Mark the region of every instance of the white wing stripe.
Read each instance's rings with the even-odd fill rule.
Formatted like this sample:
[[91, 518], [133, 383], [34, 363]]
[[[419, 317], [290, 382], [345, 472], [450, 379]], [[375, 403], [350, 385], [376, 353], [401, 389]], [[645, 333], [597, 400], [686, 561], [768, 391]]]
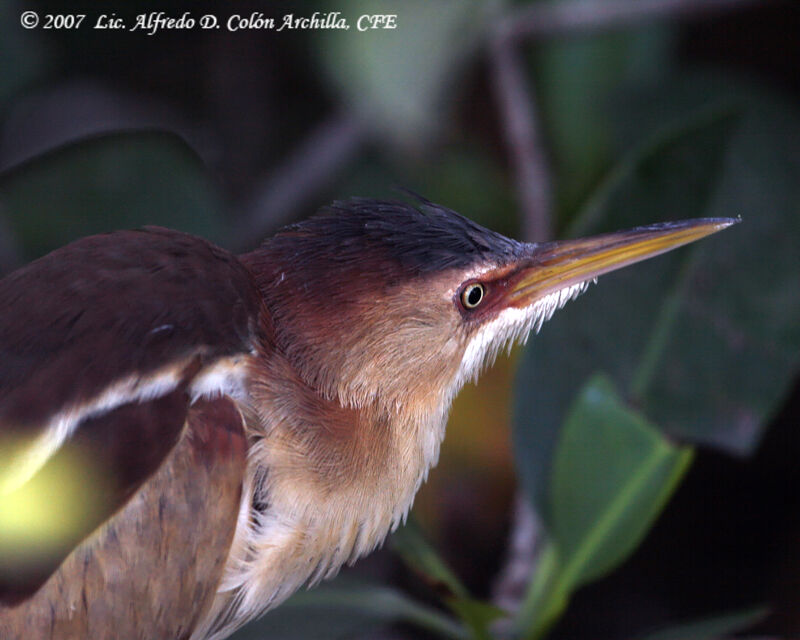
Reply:
[[129, 403], [146, 401], [163, 396], [175, 389], [181, 380], [186, 363], [182, 362], [167, 369], [158, 371], [146, 377], [141, 377], [134, 374], [113, 383], [99, 394], [85, 402], [68, 406], [54, 416], [48, 421], [43, 433], [17, 458], [9, 466], [0, 478], [0, 495], [9, 493], [20, 487], [32, 478], [74, 432], [78, 425], [87, 418], [96, 417]]

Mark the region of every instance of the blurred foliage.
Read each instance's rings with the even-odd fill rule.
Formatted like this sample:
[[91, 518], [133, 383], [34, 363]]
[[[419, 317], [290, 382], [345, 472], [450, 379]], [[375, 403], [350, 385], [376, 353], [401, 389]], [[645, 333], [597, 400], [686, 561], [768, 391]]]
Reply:
[[686, 470], [691, 459], [691, 448], [673, 446], [642, 416], [625, 406], [617, 394], [611, 381], [604, 376], [594, 376], [580, 393], [566, 417], [553, 458], [549, 483], [550, 512], [546, 523], [548, 535], [535, 578], [519, 616], [518, 627], [524, 637], [539, 638], [566, 608], [570, 593], [583, 584], [599, 578], [624, 560], [638, 544]]
[[[480, 0], [442, 0], [432, 3], [425, 0], [409, 0], [399, 6], [395, 1], [357, 0], [348, 4], [348, 15], [397, 14], [399, 22], [405, 28], [390, 31], [372, 30], [355, 36], [347, 31], [329, 33], [316, 41], [321, 66], [337, 91], [351, 110], [367, 121], [374, 133], [384, 137], [391, 143], [414, 148], [423, 143], [443, 127], [452, 103], [451, 97], [466, 56], [476, 48], [482, 35], [491, 4]], [[331, 3], [330, 10], [341, 10], [339, 5]]]
[[416, 524], [412, 521], [400, 529], [392, 538], [392, 547], [400, 554], [410, 567], [414, 568], [443, 598], [448, 607], [460, 618], [474, 640], [488, 640], [491, 636], [489, 626], [495, 620], [508, 616], [505, 612], [490, 604], [471, 597], [467, 589], [444, 563], [433, 548], [423, 537]]
[[558, 226], [562, 227], [606, 170], [612, 158], [613, 140], [607, 126], [605, 104], [612, 92], [623, 82], [652, 84], [669, 72], [673, 35], [670, 29], [661, 25], [644, 29], [619, 33], [602, 34], [592, 38], [567, 39], [536, 48], [531, 60], [538, 86], [543, 120], [552, 149], [557, 199]]
[[18, 28], [18, 20], [12, 4], [4, 1], [0, 1], [0, 71], [0, 118], [8, 102], [35, 79], [42, 72], [47, 58], [35, 38], [29, 33]]
[[108, 508], [108, 497], [103, 489], [109, 485], [110, 477], [99, 461], [91, 457], [86, 451], [64, 448], [34, 475], [20, 463], [21, 456], [11, 458], [7, 453], [19, 451], [20, 447], [0, 438], [0, 579], [7, 581], [16, 575], [23, 575], [28, 571], [35, 570], [42, 558], [65, 556], [87, 531], [97, 525]]
[[[675, 251], [641, 265], [603, 278], [602, 295], [594, 296], [591, 287], [586, 297], [596, 297], [592, 322], [587, 322], [581, 303], [568, 305], [528, 348], [517, 380], [515, 446], [517, 465], [529, 495], [534, 497], [538, 509], [546, 515], [553, 509], [548, 502], [547, 484], [554, 450], [565, 412], [580, 385], [595, 369], [607, 370], [625, 384], [626, 395], [632, 397], [633, 384], [639, 397], [650, 386], [656, 359], [669, 350], [664, 337], [682, 292], [674, 282], [677, 273], [683, 279], [688, 277], [681, 265], [692, 257], [690, 249]], [[591, 232], [633, 227], [642, 209], [653, 213], [646, 219], [661, 220], [678, 217], [702, 217], [717, 176], [731, 127], [729, 117], [715, 118], [666, 134], [634, 151], [613, 170], [608, 182], [577, 220], [585, 227], [584, 219], [601, 220]], [[691, 387], [693, 383], [690, 377], [684, 382]]]
[[0, 210], [24, 248], [26, 257], [32, 259], [82, 236], [150, 224], [172, 227], [220, 241], [222, 234], [222, 206], [209, 181], [202, 162], [178, 137], [170, 134], [138, 132], [107, 135], [66, 146], [6, 172], [0, 185]]
[[292, 640], [299, 638], [306, 640], [318, 640], [352, 637], [379, 625], [404, 621], [426, 629], [440, 637], [462, 640], [468, 637], [462, 627], [437, 610], [417, 603], [395, 589], [375, 584], [353, 584], [340, 579], [335, 586], [322, 586], [310, 592], [299, 592], [287, 602], [269, 614], [265, 625], [250, 625], [235, 635], [238, 640]]
[[[527, 71], [539, 98], [557, 196], [555, 219], [560, 238], [587, 235], [663, 220], [696, 217], [741, 216], [744, 223], [715, 238], [603, 278], [599, 286], [558, 313], [522, 354], [514, 385], [513, 456], [520, 483], [545, 526], [543, 549], [519, 614], [504, 612], [475, 596], [414, 525], [394, 533], [393, 546], [442, 605], [422, 604], [394, 587], [343, 581], [299, 595], [236, 635], [237, 639], [349, 638], [388, 623], [406, 622], [441, 637], [486, 639], [499, 635], [510, 620], [513, 637], [540, 638], [553, 628], [576, 590], [614, 570], [634, 552], [686, 472], [698, 443], [743, 456], [750, 455], [785, 399], [800, 362], [800, 226], [800, 116], [797, 109], [759, 84], [713, 71], [688, 73], [677, 63], [675, 27], [661, 25], [550, 41], [526, 48]], [[414, 1], [401, 5], [360, 0], [347, 6], [347, 14], [398, 13], [399, 30], [392, 32], [302, 34], [302, 43], [313, 51], [311, 67], [341, 108], [361, 119], [374, 144], [346, 172], [334, 195], [384, 196], [396, 185], [408, 186], [509, 235], [519, 228], [507, 169], [494, 141], [492, 106], [470, 76], [485, 54], [485, 39], [495, 14], [510, 9], [504, 2]], [[80, 236], [123, 227], [160, 223], [224, 242], [235, 230], [225, 229], [226, 207], [196, 154], [174, 135], [142, 132], [105, 136], [63, 147], [0, 176], [0, 214], [28, 260]], [[454, 420], [470, 425], [455, 449], [496, 462], [506, 454], [507, 391], [490, 394], [493, 386], [505, 388], [516, 361], [503, 359], [481, 388], [467, 387], [454, 406]], [[11, 5], [0, 0], [0, 113], [52, 63], [38, 39], [16, 28]], [[705, 619], [638, 638], [712, 638], [747, 626], [763, 614], [760, 609]], [[474, 444], [478, 430], [491, 433], [495, 447]], [[314, 7], [335, 12], [343, 8], [319, 1]]]

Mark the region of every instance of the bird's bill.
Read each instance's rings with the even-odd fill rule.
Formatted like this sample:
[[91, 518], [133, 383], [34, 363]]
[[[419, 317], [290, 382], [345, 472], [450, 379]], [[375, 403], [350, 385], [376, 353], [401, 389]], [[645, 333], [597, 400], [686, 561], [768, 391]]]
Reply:
[[574, 286], [615, 270], [655, 256], [695, 241], [730, 226], [739, 220], [729, 218], [707, 218], [657, 224], [587, 238], [547, 243], [536, 246], [526, 266], [521, 269], [510, 293], [511, 302], [516, 306], [526, 306], [550, 293]]

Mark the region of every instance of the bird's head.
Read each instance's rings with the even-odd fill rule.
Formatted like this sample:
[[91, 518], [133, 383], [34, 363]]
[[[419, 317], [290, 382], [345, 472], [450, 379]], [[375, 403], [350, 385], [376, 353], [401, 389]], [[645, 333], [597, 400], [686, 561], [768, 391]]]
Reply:
[[248, 258], [272, 317], [271, 338], [306, 383], [345, 406], [356, 407], [378, 401], [388, 409], [428, 411], [450, 400], [466, 380], [474, 379], [502, 348], [525, 338], [600, 275], [688, 243], [733, 224], [731, 219], [706, 219], [660, 224], [585, 239], [542, 243], [521, 243], [489, 230], [452, 211], [426, 201], [410, 204], [357, 199], [333, 204], [306, 221], [285, 228]]

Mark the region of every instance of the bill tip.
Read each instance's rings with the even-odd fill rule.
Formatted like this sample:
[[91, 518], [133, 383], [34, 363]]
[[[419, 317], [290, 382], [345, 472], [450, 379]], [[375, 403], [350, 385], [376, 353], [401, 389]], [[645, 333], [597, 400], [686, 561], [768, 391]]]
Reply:
[[734, 217], [728, 218], [723, 218], [722, 221], [721, 228], [725, 228], [742, 222], [742, 216], [739, 214]]

